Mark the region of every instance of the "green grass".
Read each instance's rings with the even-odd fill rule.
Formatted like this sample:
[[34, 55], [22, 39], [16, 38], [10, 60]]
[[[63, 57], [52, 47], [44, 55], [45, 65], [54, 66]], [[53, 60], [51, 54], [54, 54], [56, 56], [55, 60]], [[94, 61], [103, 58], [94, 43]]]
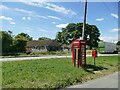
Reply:
[[[96, 60], [96, 65], [94, 68], [93, 62], [93, 58], [89, 57], [87, 57], [87, 67], [85, 68], [78, 68], [73, 66], [71, 62], [71, 58], [57, 59], [45, 59], [43, 60], [19, 61], [3, 62], [2, 65], [2, 71], [3, 75], [2, 80], [2, 84], [3, 88], [59, 88], [75, 84], [79, 82], [83, 82], [88, 80], [100, 77], [117, 71], [118, 69], [118, 57], [116, 56], [111, 56], [107, 57], [103, 56], [105, 57], [98, 57]], [[102, 73], [94, 73], [94, 71], [99, 71]]]

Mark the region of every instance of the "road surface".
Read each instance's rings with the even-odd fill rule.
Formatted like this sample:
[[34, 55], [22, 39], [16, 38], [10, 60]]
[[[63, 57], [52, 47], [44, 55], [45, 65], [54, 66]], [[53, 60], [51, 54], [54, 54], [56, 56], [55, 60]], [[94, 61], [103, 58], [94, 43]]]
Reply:
[[[118, 72], [107, 76], [106, 76], [93, 80], [87, 82], [83, 84], [75, 85], [68, 87], [66, 88], [118, 88]], [[120, 73], [120, 72], [119, 71], [119, 73]]]
[[[0, 58], [0, 62], [4, 62], [2, 61], [6, 62], [4, 61], [10, 61], [23, 60], [31, 60], [35, 59], [33, 60], [38, 59], [44, 59], [57, 58], [71, 58], [73, 56], [55, 56], [51, 55], [53, 56], [47, 56], [33, 57], [23, 57], [9, 58]], [[118, 56], [118, 54], [98, 54], [98, 56]], [[90, 57], [92, 55], [87, 55], [85, 56]]]

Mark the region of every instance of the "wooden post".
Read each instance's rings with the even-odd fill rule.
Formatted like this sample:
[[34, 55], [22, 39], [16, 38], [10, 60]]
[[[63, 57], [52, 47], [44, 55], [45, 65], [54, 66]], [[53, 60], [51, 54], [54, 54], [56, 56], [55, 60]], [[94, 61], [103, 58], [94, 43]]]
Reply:
[[94, 59], [94, 67], [96, 63], [95, 62], [95, 56]]
[[82, 36], [82, 40], [84, 40], [84, 34], [85, 30], [86, 20], [87, 8], [87, 0], [86, 0], [84, 8], [84, 20], [83, 27]]

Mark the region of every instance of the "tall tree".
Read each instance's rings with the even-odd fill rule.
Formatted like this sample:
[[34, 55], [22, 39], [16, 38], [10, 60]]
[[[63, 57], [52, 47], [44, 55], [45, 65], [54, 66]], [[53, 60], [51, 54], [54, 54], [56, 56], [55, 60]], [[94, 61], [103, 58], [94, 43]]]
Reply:
[[[67, 25], [66, 28], [62, 28], [61, 32], [58, 32], [56, 36], [56, 41], [57, 41], [63, 44], [67, 44], [67, 45], [71, 44], [72, 41], [81, 37], [82, 37], [82, 33], [83, 23], [79, 23], [75, 24], [76, 23], [71, 23]], [[86, 24], [85, 35], [84, 37], [87, 42], [87, 45], [91, 46], [90, 47], [90, 48], [94, 47], [98, 47], [98, 41], [100, 40], [99, 37], [100, 36], [99, 29], [94, 25], [92, 25]]]
[[4, 55], [10, 53], [12, 47], [12, 43], [13, 39], [10, 33], [6, 31], [0, 31], [0, 42], [3, 44], [0, 44], [0, 47], [2, 47], [2, 54]]
[[31, 38], [28, 34], [21, 32], [23, 33], [18, 34], [16, 37], [22, 36], [23, 37], [28, 41], [31, 41], [32, 40], [32, 36]]
[[21, 33], [15, 36], [15, 45], [17, 52], [24, 52], [27, 42], [27, 41], [31, 41], [32, 40], [32, 36], [31, 38], [28, 34], [22, 33]]

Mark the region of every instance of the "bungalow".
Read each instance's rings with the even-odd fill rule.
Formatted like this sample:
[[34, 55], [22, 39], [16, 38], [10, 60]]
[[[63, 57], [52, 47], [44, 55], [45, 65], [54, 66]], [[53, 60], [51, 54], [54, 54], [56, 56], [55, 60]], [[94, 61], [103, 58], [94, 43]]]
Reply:
[[65, 52], [67, 52], [71, 51], [71, 48], [68, 46], [62, 46], [62, 50]]
[[62, 49], [58, 42], [57, 42], [53, 40], [38, 40], [40, 41], [36, 40], [32, 40], [34, 41], [28, 41], [27, 44], [26, 49], [26, 53], [34, 52], [34, 53], [38, 52], [42, 52], [55, 51], [60, 51]]

